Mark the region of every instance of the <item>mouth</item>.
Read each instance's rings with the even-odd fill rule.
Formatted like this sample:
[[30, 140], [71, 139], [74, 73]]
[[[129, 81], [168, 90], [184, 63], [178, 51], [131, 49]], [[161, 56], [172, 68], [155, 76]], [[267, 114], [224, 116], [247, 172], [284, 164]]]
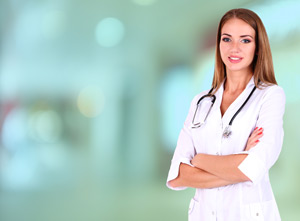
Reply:
[[231, 63], [237, 63], [242, 62], [240, 61], [244, 58], [235, 56], [232, 56], [228, 57], [228, 58]]

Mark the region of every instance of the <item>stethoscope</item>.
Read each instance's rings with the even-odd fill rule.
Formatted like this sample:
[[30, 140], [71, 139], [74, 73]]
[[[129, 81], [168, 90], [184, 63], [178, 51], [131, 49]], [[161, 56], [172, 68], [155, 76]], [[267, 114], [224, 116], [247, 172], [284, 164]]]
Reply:
[[[207, 94], [203, 96], [198, 100], [196, 109], [193, 117], [192, 124], [191, 128], [198, 128], [205, 124], [207, 118], [215, 102], [216, 98], [217, 97], [213, 94], [210, 93], [213, 91], [213, 87]], [[205, 98], [208, 98], [206, 97], [211, 98], [211, 105], [203, 121], [196, 123], [195, 122], [196, 113], [197, 113], [200, 102]], [[223, 132], [223, 137], [226, 138], [230, 137], [231, 133], [232, 135], [231, 127], [233, 122], [235, 118], [239, 113], [248, 101], [252, 95], [256, 88], [256, 86], [255, 85], [247, 98], [241, 106], [236, 112], [231, 119], [229, 123], [229, 125], [227, 125]]]

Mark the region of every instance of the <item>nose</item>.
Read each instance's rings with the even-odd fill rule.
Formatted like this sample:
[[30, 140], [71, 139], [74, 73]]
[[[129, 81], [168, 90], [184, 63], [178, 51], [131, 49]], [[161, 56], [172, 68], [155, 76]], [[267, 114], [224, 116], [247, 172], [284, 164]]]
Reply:
[[239, 42], [232, 42], [231, 47], [232, 45], [231, 49], [231, 53], [236, 53], [240, 52]]

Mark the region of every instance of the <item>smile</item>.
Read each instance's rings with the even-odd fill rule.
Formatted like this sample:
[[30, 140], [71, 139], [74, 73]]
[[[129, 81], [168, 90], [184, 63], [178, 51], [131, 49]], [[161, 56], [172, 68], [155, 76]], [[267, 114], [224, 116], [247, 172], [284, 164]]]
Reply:
[[244, 58], [238, 57], [228, 57], [230, 62], [233, 63], [237, 63], [242, 62], [240, 61]]

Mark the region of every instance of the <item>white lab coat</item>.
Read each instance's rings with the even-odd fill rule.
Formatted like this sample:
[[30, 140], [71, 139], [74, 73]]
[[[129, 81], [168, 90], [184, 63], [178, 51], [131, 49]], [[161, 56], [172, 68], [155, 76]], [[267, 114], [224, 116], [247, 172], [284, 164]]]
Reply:
[[[240, 95], [229, 107], [222, 118], [220, 108], [224, 88], [221, 86], [216, 93], [216, 100], [208, 117], [205, 124], [201, 127], [196, 129], [191, 128], [193, 116], [196, 108], [196, 104], [200, 97], [208, 93], [208, 91], [199, 94], [193, 100], [183, 128], [180, 133], [167, 179], [167, 186], [172, 189], [179, 190], [184, 189], [187, 187], [176, 188], [172, 188], [168, 182], [174, 179], [178, 176], [179, 167], [181, 163], [189, 164], [194, 155], [198, 153], [202, 153], [214, 155], [224, 155], [235, 154], [243, 152], [249, 154], [239, 166], [239, 168], [251, 181], [226, 186], [218, 188], [204, 189], [196, 189], [196, 193], [190, 203], [189, 210], [189, 221], [251, 221], [255, 220], [274, 221], [281, 220], [269, 179], [269, 170], [274, 164], [278, 158], [282, 147], [283, 139], [283, 118], [285, 106], [285, 95], [283, 89], [276, 85], [265, 87], [261, 89], [257, 88], [247, 103], [234, 120], [232, 126], [232, 135], [228, 138], [223, 138], [222, 135], [224, 129], [229, 123], [232, 117], [247, 98], [254, 86], [254, 81], [252, 77], [245, 89]], [[264, 130], [264, 134], [259, 143], [247, 152], [243, 151], [246, 145], [248, 139], [255, 127], [262, 127]], [[197, 118], [202, 119], [206, 114], [211, 102], [203, 101], [198, 112]]]

